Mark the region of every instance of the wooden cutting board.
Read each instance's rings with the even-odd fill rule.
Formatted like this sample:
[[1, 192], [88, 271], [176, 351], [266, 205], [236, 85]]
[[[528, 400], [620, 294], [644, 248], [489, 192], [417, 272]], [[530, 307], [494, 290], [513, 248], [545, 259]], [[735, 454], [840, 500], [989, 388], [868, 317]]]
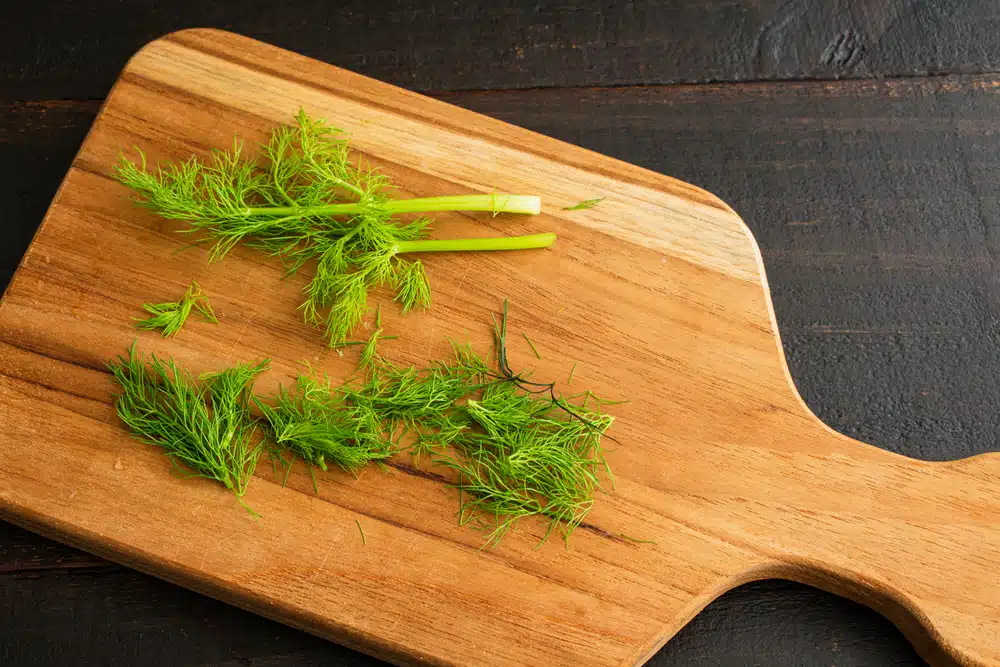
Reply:
[[[812, 415], [795, 391], [784, 362], [758, 248], [743, 222], [725, 203], [693, 186], [232, 34], [197, 29], [173, 34], [150, 44], [131, 60], [106, 102], [0, 305], [0, 509], [5, 519], [129, 566], [398, 663], [485, 665], [628, 665], [642, 663], [713, 598], [753, 579], [783, 576], [867, 603], [893, 620], [933, 665], [1000, 665], [1000, 464], [993, 454], [951, 463], [920, 463], [835, 434]], [[618, 480], [565, 547], [557, 539], [535, 549], [544, 526], [529, 521], [493, 550], [481, 550], [483, 534], [456, 524], [456, 492], [402, 456], [388, 474], [320, 475], [317, 495], [306, 472], [297, 469], [284, 489], [262, 465], [246, 499], [263, 517], [253, 520], [224, 489], [206, 481], [176, 479], [158, 449], [134, 443], [115, 418], [106, 361], [138, 338], [142, 349], [171, 355], [197, 372], [267, 356], [275, 362], [258, 387], [266, 392], [289, 379], [303, 359], [341, 376], [356, 360], [328, 351], [297, 311], [303, 279], [281, 280], [280, 266], [243, 249], [210, 266], [202, 249], [181, 249], [180, 227], [132, 206], [108, 172], [121, 148], [137, 144], [154, 160], [176, 159], [230, 145], [234, 131], [254, 142], [302, 108], [349, 131], [355, 148], [394, 179], [404, 197], [498, 191], [541, 194], [544, 213], [536, 217], [441, 214], [434, 231], [438, 237], [557, 232], [560, 239], [550, 251], [427, 257], [435, 301], [431, 311], [402, 316], [395, 305], [385, 306], [387, 331], [401, 336], [382, 347], [394, 361], [423, 363], [447, 354], [447, 337], [467, 337], [484, 352], [489, 344], [490, 314], [511, 298], [511, 330], [528, 332], [544, 359], [536, 360], [521, 337], [512, 338], [511, 357], [543, 377], [562, 379], [577, 364], [573, 386], [631, 400], [615, 408], [617, 448], [608, 457]], [[194, 321], [172, 341], [130, 328], [141, 302], [175, 299], [193, 277], [204, 287], [223, 321], [219, 326]], [[591, 210], [563, 211], [563, 207], [594, 196], [606, 199]]]

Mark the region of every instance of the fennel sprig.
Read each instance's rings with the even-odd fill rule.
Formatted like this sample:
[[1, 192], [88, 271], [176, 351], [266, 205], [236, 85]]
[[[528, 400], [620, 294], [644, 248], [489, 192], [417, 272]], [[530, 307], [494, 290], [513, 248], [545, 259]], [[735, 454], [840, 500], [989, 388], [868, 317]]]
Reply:
[[387, 438], [379, 417], [367, 406], [351, 404], [331, 388], [328, 379], [311, 373], [297, 377], [295, 393], [282, 388], [270, 403], [262, 400], [257, 402], [264, 416], [269, 436], [277, 447], [298, 456], [308, 465], [327, 470], [329, 463], [355, 475], [369, 463], [383, 461], [395, 453], [395, 445]]
[[120, 356], [108, 365], [121, 391], [116, 402], [117, 414], [139, 440], [161, 447], [177, 467], [188, 475], [216, 480], [235, 493], [241, 504], [261, 450], [261, 440], [256, 436], [257, 424], [249, 412], [254, 378], [269, 367], [267, 360], [254, 364], [241, 364], [216, 373], [203, 376], [200, 383], [172, 360], [163, 360], [152, 354], [147, 358], [133, 343], [127, 355]]
[[513, 250], [549, 247], [556, 239], [553, 233], [504, 238], [432, 240], [426, 238], [431, 220], [422, 216], [403, 222], [397, 214], [451, 211], [539, 214], [540, 198], [527, 195], [481, 194], [392, 200], [389, 178], [351, 158], [347, 141], [338, 130], [300, 111], [292, 125], [278, 126], [256, 156], [246, 154], [239, 140], [228, 151], [215, 150], [208, 160], [194, 159], [149, 169], [142, 151], [137, 162], [122, 155], [115, 169], [116, 178], [135, 192], [137, 202], [166, 218], [186, 221], [202, 241], [211, 241], [210, 260], [220, 260], [242, 242], [283, 260], [290, 275], [308, 264], [314, 267], [301, 308], [306, 321], [323, 328], [330, 346], [342, 344], [364, 316], [369, 291], [380, 284], [392, 287], [404, 311], [428, 307], [431, 301], [430, 286], [421, 261], [406, 259], [401, 255], [431, 252]]

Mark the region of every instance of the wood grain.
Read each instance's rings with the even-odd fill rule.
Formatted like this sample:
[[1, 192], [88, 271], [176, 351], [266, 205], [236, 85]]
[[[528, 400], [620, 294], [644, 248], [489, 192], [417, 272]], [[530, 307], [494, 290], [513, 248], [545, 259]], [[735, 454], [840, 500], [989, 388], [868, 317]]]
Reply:
[[[229, 35], [188, 31], [154, 43], [133, 59], [88, 138], [0, 308], [3, 502], [5, 514], [22, 524], [236, 604], [397, 661], [527, 664], [629, 664], [643, 660], [712, 598], [745, 580], [782, 575], [860, 599], [890, 616], [933, 663], [996, 664], [997, 587], [987, 575], [996, 564], [995, 459], [987, 456], [952, 464], [921, 463], [883, 452], [831, 432], [807, 411], [788, 380], [755, 244], [740, 220], [718, 200], [690, 186]], [[171, 345], [143, 338], [145, 346], [168, 351], [197, 369], [271, 353], [279, 376], [307, 357], [336, 369], [339, 362], [319, 352], [314, 334], [295, 319], [295, 283], [277, 283], [278, 270], [248, 254], [209, 268], [197, 252], [169, 256], [176, 243], [166, 224], [127, 208], [116, 185], [103, 176], [120, 145], [139, 142], [160, 159], [227, 143], [234, 125], [252, 137], [289, 116], [301, 104], [346, 126], [361, 149], [400, 180], [411, 194], [532, 188], [545, 196], [547, 214], [530, 221], [478, 221], [509, 230], [556, 228], [563, 240], [552, 253], [442, 259], [431, 266], [438, 302], [432, 312], [407, 318], [408, 340], [394, 351], [401, 360], [435, 355], [444, 333], [464, 329], [485, 339], [484, 314], [502, 293], [521, 306], [513, 324], [529, 329], [546, 358], [539, 372], [553, 373], [579, 359], [603, 360], [578, 378], [599, 391], [628, 392], [633, 402], [619, 410], [621, 447], [612, 462], [621, 480], [568, 550], [533, 550], [532, 528], [491, 553], [478, 552], [478, 538], [452, 526], [453, 499], [440, 484], [400, 468], [391, 479], [368, 474], [357, 484], [327, 479], [317, 501], [297, 479], [292, 491], [258, 479], [249, 498], [266, 517], [253, 523], [217, 488], [171, 480], [161, 456], [132, 444], [113, 421], [102, 362], [129, 341], [128, 316], [150, 291], [174, 289], [192, 276], [221, 296], [228, 327], [198, 329]], [[602, 193], [616, 204], [569, 216], [559, 206]], [[364, 513], [369, 546], [359, 550], [352, 518]], [[622, 533], [655, 536], [653, 548], [608, 537]], [[468, 219], [444, 219], [441, 232], [469, 227]], [[247, 296], [248, 284], [270, 287]]]

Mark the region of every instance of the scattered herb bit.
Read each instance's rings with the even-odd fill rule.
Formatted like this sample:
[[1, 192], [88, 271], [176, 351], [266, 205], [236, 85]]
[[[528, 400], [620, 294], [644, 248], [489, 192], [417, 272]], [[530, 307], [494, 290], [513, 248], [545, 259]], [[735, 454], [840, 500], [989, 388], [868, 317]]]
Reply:
[[[339, 344], [335, 348], [338, 353], [343, 356], [341, 348], [355, 346], [363, 346], [368, 345], [370, 339], [368, 340], [346, 341]], [[398, 339], [398, 336], [380, 336], [379, 341]]]
[[381, 304], [379, 304], [376, 313], [376, 327], [365, 344], [359, 358], [358, 369], [366, 369], [381, 360], [377, 352], [377, 345], [382, 335], [383, 330], [381, 323]]
[[308, 465], [307, 467], [310, 475], [314, 491], [318, 496], [319, 490], [317, 480], [315, 474], [314, 466]]
[[619, 537], [633, 542], [640, 543], [652, 544], [656, 544], [656, 541], [652, 540], [647, 540], [635, 538], [624, 534], [619, 534]]
[[122, 155], [116, 167], [116, 178], [137, 193], [137, 202], [166, 218], [188, 221], [190, 232], [202, 232], [203, 239], [213, 241], [210, 258], [218, 261], [242, 242], [285, 261], [288, 274], [293, 274], [308, 262], [315, 261], [315, 271], [305, 289], [305, 300], [301, 307], [305, 320], [323, 328], [331, 347], [344, 342], [364, 315], [369, 290], [382, 284], [393, 288], [404, 311], [430, 306], [430, 286], [420, 261], [403, 259], [401, 255], [424, 252], [510, 250], [548, 247], [556, 240], [554, 234], [485, 239], [425, 240], [431, 220], [423, 216], [406, 222], [394, 218], [397, 214], [463, 210], [539, 214], [540, 202], [537, 196], [496, 194], [451, 196], [394, 200], [386, 194], [392, 187], [385, 175], [350, 158], [347, 141], [340, 137], [340, 131], [299, 111], [294, 124], [278, 127], [260, 150], [262, 161], [245, 155], [239, 140], [229, 151], [215, 151], [209, 160], [193, 159], [148, 170], [143, 152], [136, 163]]
[[587, 392], [589, 398], [599, 405], [602, 406], [611, 406], [620, 405], [630, 402], [627, 400], [612, 400], [603, 398], [588, 389]]
[[360, 520], [356, 519], [356, 523], [359, 529], [359, 530], [363, 544], [366, 545], [367, 543], [365, 534], [361, 524], [360, 525]]
[[457, 438], [454, 443], [459, 455], [454, 458], [443, 457], [437, 461], [454, 469], [460, 477], [455, 485], [462, 493], [460, 522], [464, 525], [471, 522], [489, 530], [487, 545], [494, 545], [525, 516], [540, 515], [550, 521], [543, 543], [557, 527], [567, 539], [592, 508], [595, 491], [601, 488], [597, 472], [605, 464], [599, 438], [612, 423], [609, 416], [577, 410], [586, 421], [569, 418], [550, 400], [523, 394], [513, 384], [497, 383], [489, 386], [482, 401], [469, 400], [466, 410], [478, 429]]
[[604, 197], [600, 197], [582, 201], [572, 206], [565, 207], [561, 210], [569, 211], [591, 209], [603, 201]]
[[369, 339], [366, 343], [359, 358], [359, 362], [358, 367], [362, 369], [367, 368], [378, 361], [379, 357], [377, 353], [377, 344], [381, 338], [382, 329], [378, 327], [371, 335]]
[[572, 384], [572, 381], [577, 367], [577, 363], [574, 363], [567, 380], [567, 384]]
[[532, 341], [528, 338], [527, 334], [522, 332], [522, 334], [535, 355], [539, 360], [542, 358]]
[[162, 336], [168, 337], [176, 334], [182, 327], [188, 318], [192, 310], [197, 310], [204, 320], [214, 323], [219, 323], [208, 300], [202, 293], [197, 281], [193, 281], [179, 301], [154, 304], [147, 303], [142, 306], [152, 316], [141, 320], [137, 318], [136, 327], [145, 330], [151, 330], [162, 329]]
[[178, 469], [190, 471], [189, 476], [214, 479], [233, 491], [241, 504], [251, 513], [255, 514], [242, 500], [256, 465], [262, 445], [255, 436], [257, 428], [249, 409], [254, 378], [268, 367], [267, 359], [255, 365], [243, 364], [204, 377], [200, 384], [171, 360], [162, 360], [153, 355], [147, 359], [133, 344], [127, 356], [120, 356], [108, 366], [122, 391], [116, 402], [117, 414], [139, 439], [163, 448]]

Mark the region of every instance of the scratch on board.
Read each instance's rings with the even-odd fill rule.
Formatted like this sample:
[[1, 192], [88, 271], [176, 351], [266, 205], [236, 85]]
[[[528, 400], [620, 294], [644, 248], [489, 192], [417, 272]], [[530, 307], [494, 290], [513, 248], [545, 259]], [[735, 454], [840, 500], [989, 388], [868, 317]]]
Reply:
[[334, 547], [335, 546], [331, 545], [327, 549], [319, 565], [316, 569], [313, 574], [308, 580], [311, 581], [321, 574], [330, 555]]
[[455, 300], [458, 296], [461, 290], [464, 285], [464, 282], [469, 272], [471, 264], [467, 262], [465, 270], [462, 274], [459, 280], [454, 294], [453, 295], [452, 300]]

